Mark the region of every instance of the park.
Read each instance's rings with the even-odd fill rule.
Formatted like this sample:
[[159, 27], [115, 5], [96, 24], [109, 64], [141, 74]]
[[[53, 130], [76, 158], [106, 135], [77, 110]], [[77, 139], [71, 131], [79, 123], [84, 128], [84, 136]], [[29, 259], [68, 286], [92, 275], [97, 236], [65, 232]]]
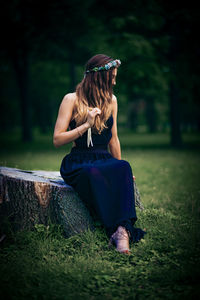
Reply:
[[[150, 0], [144, 6], [142, 1], [124, 1], [123, 10], [120, 2], [108, 1], [102, 6], [99, 1], [43, 1], [37, 10], [38, 2], [17, 0], [5, 4], [1, 27], [3, 46], [0, 52], [2, 91], [0, 95], [1, 107], [1, 133], [0, 166], [28, 171], [58, 172], [63, 158], [71, 149], [72, 143], [56, 148], [53, 144], [53, 132], [59, 106], [65, 94], [74, 90], [83, 77], [84, 65], [88, 58], [97, 53], [104, 53], [120, 59], [122, 63], [118, 71], [117, 84], [113, 89], [118, 101], [118, 132], [123, 159], [129, 162], [133, 171], [144, 209], [136, 208], [138, 219], [135, 226], [145, 229], [147, 233], [142, 241], [131, 245], [131, 256], [122, 255], [108, 246], [108, 239], [104, 227], [98, 221], [94, 221], [94, 227], [66, 237], [63, 226], [57, 222], [37, 223], [30, 229], [15, 230], [8, 216], [1, 219], [0, 238], [0, 298], [5, 299], [100, 299], [112, 300], [151, 299], [198, 299], [199, 291], [200, 261], [199, 257], [200, 241], [199, 229], [200, 221], [200, 184], [200, 131], [199, 76], [196, 61], [199, 52], [195, 38], [195, 29], [199, 21], [195, 8], [174, 3], [170, 5]], [[8, 34], [2, 31], [5, 25], [8, 29]]]

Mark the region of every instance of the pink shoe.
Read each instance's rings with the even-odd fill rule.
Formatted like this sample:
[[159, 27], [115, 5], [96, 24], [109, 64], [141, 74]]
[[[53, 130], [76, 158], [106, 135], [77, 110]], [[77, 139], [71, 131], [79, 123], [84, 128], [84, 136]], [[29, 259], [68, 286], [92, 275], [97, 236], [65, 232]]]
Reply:
[[109, 246], [113, 245], [117, 248], [116, 249], [118, 252], [130, 255], [131, 253], [130, 249], [129, 248], [129, 236], [125, 228], [121, 226], [119, 226], [117, 230], [111, 237], [109, 242]]

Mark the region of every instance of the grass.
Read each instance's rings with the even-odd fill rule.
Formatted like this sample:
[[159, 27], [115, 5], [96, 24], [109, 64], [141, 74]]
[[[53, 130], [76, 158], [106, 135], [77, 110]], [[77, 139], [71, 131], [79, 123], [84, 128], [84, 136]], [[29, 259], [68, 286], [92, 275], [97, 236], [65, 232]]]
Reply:
[[[185, 136], [184, 139], [186, 146], [179, 150], [168, 147], [168, 136], [162, 135], [156, 135], [151, 138], [147, 135], [134, 135], [122, 133], [120, 138], [123, 150], [122, 157], [130, 162], [140, 191], [145, 210], [141, 212], [137, 211], [138, 219], [136, 226], [147, 229], [148, 233], [143, 240], [131, 247], [132, 255], [128, 256], [121, 255], [112, 249], [108, 249], [108, 241], [103, 228], [99, 227], [93, 233], [89, 231], [83, 234], [74, 236], [68, 239], [63, 238], [61, 226], [51, 224], [46, 227], [42, 225], [37, 225], [34, 231], [20, 232], [16, 234], [8, 229], [7, 238], [3, 243], [0, 252], [0, 295], [2, 299], [18, 299], [104, 299], [108, 300], [115, 299], [198, 299], [199, 291], [198, 287], [200, 271], [199, 246], [200, 246], [199, 225], [200, 206], [199, 201], [200, 191], [199, 180], [200, 174], [199, 137], [196, 137], [196, 149], [194, 147], [195, 137]], [[1, 153], [1, 164], [24, 169], [35, 169], [58, 170], [61, 159], [70, 148], [52, 149], [49, 137], [40, 137], [33, 143], [24, 145], [16, 141], [14, 149], [9, 150], [13, 141], [8, 139]]]

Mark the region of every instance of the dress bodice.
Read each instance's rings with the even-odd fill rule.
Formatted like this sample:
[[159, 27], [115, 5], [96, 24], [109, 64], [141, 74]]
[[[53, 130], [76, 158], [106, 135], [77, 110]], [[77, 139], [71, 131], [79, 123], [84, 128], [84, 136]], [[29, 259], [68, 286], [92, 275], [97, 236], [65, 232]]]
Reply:
[[[113, 123], [113, 118], [111, 114], [110, 117], [107, 119], [106, 124], [107, 128], [104, 129], [101, 133], [102, 134], [97, 134], [92, 132], [92, 135], [93, 147], [90, 144], [89, 148], [97, 148], [107, 149], [108, 145], [109, 142], [112, 136], [112, 132], [111, 131]], [[87, 132], [89, 131], [86, 131], [82, 136], [75, 140], [75, 144], [77, 148], [84, 148], [84, 149], [88, 148], [87, 145]], [[71, 129], [75, 129], [76, 127], [76, 122], [74, 118], [70, 123], [69, 125]]]

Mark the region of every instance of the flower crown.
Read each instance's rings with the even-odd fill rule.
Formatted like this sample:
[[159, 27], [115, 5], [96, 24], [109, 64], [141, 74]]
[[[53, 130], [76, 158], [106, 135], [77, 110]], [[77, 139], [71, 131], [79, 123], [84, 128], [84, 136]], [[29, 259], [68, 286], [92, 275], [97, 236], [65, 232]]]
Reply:
[[85, 74], [92, 72], [95, 72], [107, 70], [111, 69], [112, 67], [116, 67], [121, 65], [121, 61], [119, 59], [115, 59], [117, 60], [114, 60], [108, 63], [103, 66], [98, 67], [94, 67], [94, 68], [90, 70], [86, 70]]

